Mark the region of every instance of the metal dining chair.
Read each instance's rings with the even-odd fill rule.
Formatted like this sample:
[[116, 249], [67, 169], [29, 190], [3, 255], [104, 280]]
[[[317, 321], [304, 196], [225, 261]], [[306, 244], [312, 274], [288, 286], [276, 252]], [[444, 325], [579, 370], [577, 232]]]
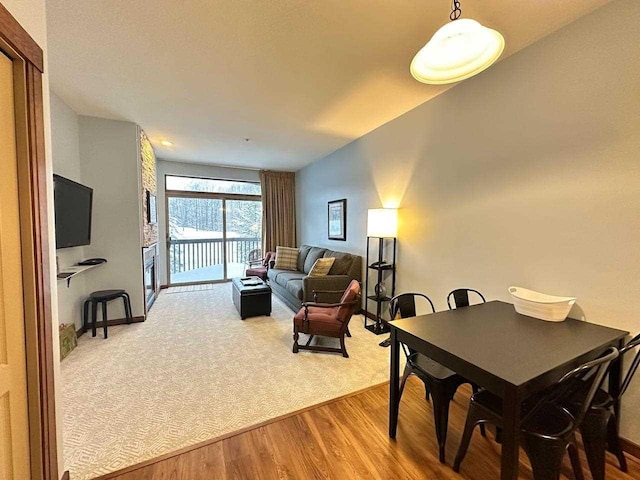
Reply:
[[[523, 405], [524, 416], [521, 421], [521, 430], [523, 446], [530, 460], [535, 480], [559, 480], [563, 457], [568, 449], [576, 480], [585, 480], [580, 462], [575, 433], [582, 424], [604, 379], [611, 362], [617, 358], [619, 353], [616, 348], [611, 347], [600, 357], [584, 364], [570, 371], [551, 390], [534, 397]], [[502, 406], [502, 399], [486, 390], [482, 390], [472, 396], [461, 442], [453, 467], [455, 472], [459, 472], [461, 463], [467, 453], [474, 427], [482, 423], [490, 423], [503, 427]], [[562, 401], [574, 387], [577, 379], [583, 382], [585, 394], [576, 408], [573, 415], [568, 412]]]
[[453, 308], [450, 301], [452, 296], [453, 297], [455, 308], [459, 308], [466, 307], [470, 305], [470, 301], [469, 292], [475, 293], [482, 301], [482, 303], [486, 303], [485, 297], [478, 291], [474, 289], [461, 288], [452, 291], [448, 294], [447, 299], [447, 304], [449, 309], [452, 310]]
[[[414, 351], [401, 343], [407, 359], [400, 387], [398, 398], [399, 405], [408, 376], [414, 375], [421, 379], [425, 385], [427, 401], [431, 396], [436, 434], [439, 447], [439, 461], [445, 463], [445, 449], [448, 426], [449, 405], [458, 387], [462, 384], [471, 382], [456, 373], [424, 355]], [[403, 293], [392, 298], [390, 302], [390, 319], [395, 319], [398, 315], [402, 318], [415, 317], [417, 313], [416, 306], [416, 298], [421, 298], [427, 301], [433, 314], [436, 310], [433, 303], [426, 295], [418, 293]]]
[[[475, 293], [482, 301], [482, 303], [486, 303], [485, 297], [478, 291], [474, 289], [462, 288], [451, 291], [447, 296], [447, 303], [449, 310], [453, 310], [455, 308], [461, 308], [471, 306], [469, 292]], [[477, 393], [480, 387], [470, 382], [472, 386], [473, 393]], [[485, 426], [481, 423], [480, 427], [481, 435], [486, 436]], [[496, 432], [496, 440], [500, 442], [500, 432]], [[454, 307], [452, 307], [451, 302], [452, 296], [454, 301]]]
[[[635, 374], [640, 364], [640, 349], [635, 355], [625, 376], [617, 395], [612, 395], [605, 390], [601, 388], [596, 392], [594, 400], [583, 421], [580, 430], [590, 470], [594, 480], [605, 480], [605, 461], [607, 448], [617, 457], [621, 470], [626, 473], [628, 469], [619, 436], [618, 421], [614, 407], [625, 393]], [[577, 392], [569, 402], [568, 410], [575, 415], [582, 402], [582, 398], [585, 394], [586, 388], [579, 388]], [[640, 333], [619, 350], [621, 358], [640, 346]]]

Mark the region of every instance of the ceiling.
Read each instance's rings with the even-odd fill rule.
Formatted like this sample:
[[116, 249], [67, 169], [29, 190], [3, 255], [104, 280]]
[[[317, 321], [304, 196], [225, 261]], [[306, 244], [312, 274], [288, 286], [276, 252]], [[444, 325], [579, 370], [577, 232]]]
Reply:
[[[76, 113], [135, 122], [144, 128], [161, 159], [260, 168], [295, 170], [330, 153], [444, 91], [448, 87], [424, 85], [415, 81], [408, 72], [411, 58], [448, 19], [451, 3], [447, 0], [143, 0], [47, 0], [50, 86]], [[463, 17], [473, 18], [503, 34], [507, 45], [502, 59], [606, 3], [610, 0], [461, 0]], [[166, 138], [175, 144], [165, 148], [159, 142]]]

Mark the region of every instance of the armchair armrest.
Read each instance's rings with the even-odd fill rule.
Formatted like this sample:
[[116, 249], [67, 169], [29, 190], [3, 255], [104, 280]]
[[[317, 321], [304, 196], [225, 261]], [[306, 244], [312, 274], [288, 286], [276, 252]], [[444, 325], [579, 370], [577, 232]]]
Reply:
[[[307, 302], [315, 300], [314, 295], [314, 291], [318, 293], [325, 293], [326, 297], [331, 297], [335, 301], [339, 299], [350, 284], [352, 277], [348, 275], [326, 275], [328, 276], [314, 277], [307, 276], [303, 278], [303, 302]], [[335, 294], [325, 292], [339, 292]]]
[[327, 303], [309, 302], [305, 302], [302, 304], [306, 311], [309, 307], [322, 308], [327, 308], [327, 309], [336, 307], [347, 306], [353, 305], [357, 303], [359, 299], [357, 299], [350, 302], [333, 303], [329, 304]]

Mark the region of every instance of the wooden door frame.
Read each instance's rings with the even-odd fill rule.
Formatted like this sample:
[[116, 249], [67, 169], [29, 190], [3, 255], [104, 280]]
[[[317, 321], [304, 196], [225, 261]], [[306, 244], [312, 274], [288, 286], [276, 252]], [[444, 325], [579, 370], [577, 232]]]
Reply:
[[24, 295], [28, 404], [30, 437], [31, 479], [60, 480], [57, 453], [52, 319], [47, 188], [47, 175], [45, 151], [43, 86], [44, 58], [43, 51], [5, 7], [0, 2], [0, 50], [13, 60], [14, 72], [18, 174]]

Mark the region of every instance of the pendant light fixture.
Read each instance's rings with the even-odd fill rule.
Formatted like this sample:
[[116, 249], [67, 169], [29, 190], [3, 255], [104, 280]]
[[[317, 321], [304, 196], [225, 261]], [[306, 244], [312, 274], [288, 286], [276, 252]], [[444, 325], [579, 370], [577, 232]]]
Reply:
[[469, 19], [460, 19], [461, 13], [460, 0], [453, 0], [449, 23], [437, 30], [427, 44], [416, 54], [411, 63], [410, 70], [413, 77], [420, 82], [430, 84], [445, 84], [457, 82], [476, 75], [491, 66], [502, 54], [505, 44], [503, 36], [495, 30], [485, 27], [475, 20]]

